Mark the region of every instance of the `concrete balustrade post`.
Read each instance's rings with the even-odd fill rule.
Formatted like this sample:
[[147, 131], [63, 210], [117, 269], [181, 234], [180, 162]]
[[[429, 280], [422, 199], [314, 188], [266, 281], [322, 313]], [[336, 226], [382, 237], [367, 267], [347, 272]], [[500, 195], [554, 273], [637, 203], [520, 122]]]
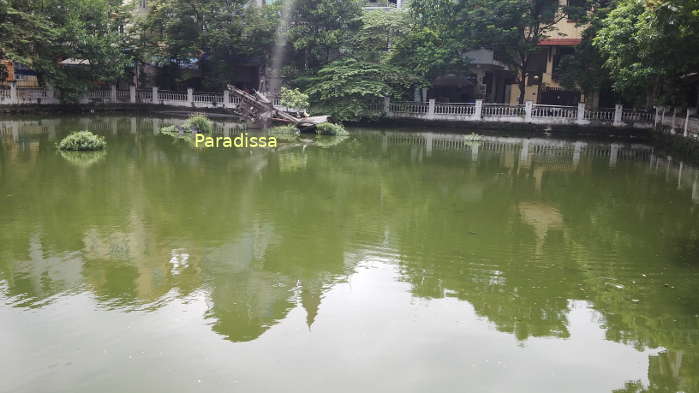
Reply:
[[526, 101], [525, 104], [525, 121], [528, 122], [532, 122], [533, 116], [532, 117], [534, 103], [531, 101]]
[[675, 107], [674, 106], [673, 110], [671, 126], [671, 131], [674, 135], [674, 131], [676, 127], [676, 122], [677, 108]]
[[193, 106], [194, 103], [193, 90], [192, 88], [188, 88], [187, 91], [187, 106]]
[[623, 105], [621, 104], [616, 104], [615, 107], [614, 119], [613, 124], [615, 126], [622, 126], [623, 124], [622, 120], [623, 110]]
[[475, 101], [475, 105], [473, 119], [476, 120], [482, 120], [483, 106], [483, 101], [482, 99], [478, 99]]
[[46, 93], [47, 103], [51, 103], [51, 104], [55, 103], [55, 89], [52, 85], [48, 84], [47, 83], [46, 89]]
[[230, 98], [230, 92], [229, 90], [225, 90], [223, 93], [223, 107], [225, 108], [229, 108], [231, 107]]
[[129, 88], [129, 101], [131, 104], [135, 104], [136, 102], [136, 87], [133, 85], [132, 84]]
[[18, 96], [17, 92], [16, 81], [12, 81], [11, 83], [10, 81], [10, 104], [17, 104], [18, 102]]
[[694, 114], [696, 113], [696, 109], [690, 108], [688, 108], [687, 111], [685, 119], [683, 136], [684, 135], [686, 138], [688, 135], [689, 117]]
[[117, 103], [117, 89], [115, 85], [111, 85], [110, 88], [110, 102], [113, 104]]
[[659, 106], [655, 106], [654, 124], [654, 128], [657, 128], [660, 120], [660, 113], [661, 107]]
[[391, 115], [390, 114], [390, 97], [384, 97], [384, 114], [387, 116]]
[[577, 122], [579, 123], [583, 123], [585, 119], [585, 104], [583, 103], [578, 103], [577, 110]]
[[427, 115], [428, 119], [433, 119], [434, 117], [435, 112], [436, 100], [434, 99], [430, 99], [428, 102], [428, 111]]
[[158, 87], [153, 87], [152, 90], [152, 103], [155, 104], [159, 104], [159, 94]]

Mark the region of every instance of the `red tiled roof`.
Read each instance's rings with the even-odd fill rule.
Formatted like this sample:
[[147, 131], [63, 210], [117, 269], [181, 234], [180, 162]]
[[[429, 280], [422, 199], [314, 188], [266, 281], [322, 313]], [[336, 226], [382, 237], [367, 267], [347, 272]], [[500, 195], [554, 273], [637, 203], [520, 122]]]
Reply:
[[554, 39], [545, 39], [539, 42], [538, 46], [575, 46], [581, 43], [581, 38], [556, 38]]

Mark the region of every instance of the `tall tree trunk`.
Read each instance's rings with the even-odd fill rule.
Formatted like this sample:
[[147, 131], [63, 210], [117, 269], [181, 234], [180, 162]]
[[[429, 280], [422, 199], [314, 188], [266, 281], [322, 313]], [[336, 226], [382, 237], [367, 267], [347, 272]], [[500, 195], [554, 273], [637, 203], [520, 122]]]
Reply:
[[526, 87], [526, 73], [525, 69], [520, 70], [519, 85], [519, 90], [520, 90], [518, 102], [520, 105], [524, 104]]

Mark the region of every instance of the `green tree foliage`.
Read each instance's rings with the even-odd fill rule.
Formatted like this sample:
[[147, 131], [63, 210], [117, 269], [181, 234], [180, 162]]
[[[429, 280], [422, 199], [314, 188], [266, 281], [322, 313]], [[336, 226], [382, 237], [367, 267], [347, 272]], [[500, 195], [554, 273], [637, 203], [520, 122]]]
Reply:
[[282, 86], [280, 94], [280, 99], [281, 105], [291, 108], [302, 109], [306, 109], [310, 106], [309, 101], [309, 96], [298, 89], [289, 89]]
[[409, 7], [410, 17], [408, 21], [410, 25], [408, 32], [397, 43], [391, 58], [392, 63], [414, 71], [421, 76], [430, 80], [444, 73], [452, 73], [461, 74], [466, 73], [468, 63], [464, 56], [469, 44], [464, 39], [463, 29], [459, 26], [459, 22], [456, 17], [458, 9], [464, 5], [448, 0], [425, 0], [411, 2]]
[[289, 37], [293, 52], [290, 58], [298, 74], [313, 72], [341, 57], [351, 50], [354, 39], [354, 35], [362, 25], [362, 0], [296, 0], [290, 16], [288, 29]]
[[0, 0], [0, 59], [9, 59], [31, 65], [39, 56], [40, 50], [52, 42], [55, 38], [50, 25], [46, 17], [40, 13], [34, 12], [39, 8], [40, 2], [29, 0]]
[[638, 0], [621, 0], [615, 9], [609, 13], [593, 42], [604, 56], [604, 66], [611, 74], [615, 89], [628, 97], [649, 97], [649, 104], [657, 98], [664, 102], [680, 103], [686, 96], [684, 77], [699, 70], [699, 51], [693, 49], [699, 41], [699, 0], [675, 0], [656, 2], [645, 2]]
[[[128, 19], [127, 10], [119, 0], [52, 0], [32, 1], [0, 0], [0, 58], [6, 58], [26, 64], [40, 73], [41, 77], [61, 89], [63, 93], [62, 98], [69, 100], [94, 82], [109, 82], [124, 76], [127, 68], [131, 64], [130, 41], [123, 29]], [[83, 60], [83, 65], [76, 67], [60, 67], [57, 62], [69, 58]]]
[[365, 62], [350, 58], [333, 62], [319, 70], [316, 76], [309, 79], [311, 87], [307, 90], [316, 106], [331, 115], [337, 120], [341, 121], [358, 119], [368, 112], [369, 104], [374, 103], [380, 98], [388, 96], [399, 97], [413, 86], [420, 85], [423, 81], [404, 69], [391, 65]]
[[197, 60], [201, 75], [196, 87], [205, 88], [219, 88], [232, 79], [241, 69], [234, 67], [246, 61], [256, 61], [261, 64], [274, 43], [274, 36], [278, 20], [278, 7], [250, 7], [248, 0], [156, 0], [152, 6], [151, 12], [140, 23], [140, 28], [143, 32], [140, 44], [141, 60], [157, 63], [166, 68], [166, 74], [172, 78], [181, 80], [192, 78], [177, 65], [190, 63], [193, 59]]
[[404, 38], [410, 32], [410, 16], [408, 12], [403, 9], [397, 9], [389, 12], [382, 10], [368, 10], [364, 12], [361, 19], [362, 23], [361, 27], [353, 36], [353, 42], [351, 50], [352, 54], [355, 58], [373, 62], [388, 62], [395, 54], [395, 48]]

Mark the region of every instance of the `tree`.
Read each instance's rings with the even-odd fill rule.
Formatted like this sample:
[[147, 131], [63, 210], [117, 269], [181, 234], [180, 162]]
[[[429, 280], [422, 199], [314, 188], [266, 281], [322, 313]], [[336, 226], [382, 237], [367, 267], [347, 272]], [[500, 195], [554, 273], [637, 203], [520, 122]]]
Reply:
[[296, 0], [291, 12], [288, 29], [290, 43], [294, 50], [290, 59], [299, 73], [311, 73], [338, 59], [351, 50], [354, 34], [360, 29], [361, 23], [363, 0]]
[[585, 1], [577, 1], [568, 6], [560, 6], [556, 0], [463, 0], [454, 6], [456, 34], [463, 37], [463, 41], [470, 47], [492, 49], [496, 57], [516, 73], [520, 92], [519, 99], [520, 104], [524, 103], [526, 80], [532, 55], [537, 52], [539, 43], [553, 34], [557, 29], [556, 25], [564, 19], [575, 20], [580, 18], [591, 4]]
[[256, 58], [264, 58], [273, 45], [275, 32], [278, 21], [278, 8], [273, 6], [263, 7], [250, 7], [247, 0], [156, 0], [146, 18], [139, 23], [139, 28], [142, 32], [140, 56], [143, 60], [159, 63], [170, 77], [170, 84], [177, 78], [188, 77], [180, 65], [196, 62], [201, 74], [200, 86], [204, 88], [219, 87], [228, 82], [239, 72], [242, 61]]
[[651, 104], [658, 99], [665, 102], [679, 103], [686, 97], [684, 77], [699, 70], [699, 53], [688, 48], [699, 40], [699, 0], [682, 0], [656, 1], [644, 3], [638, 0], [621, 0], [616, 8], [609, 13], [593, 42], [604, 57], [604, 66], [611, 74], [615, 89], [628, 97], [647, 97], [647, 105]]
[[410, 32], [410, 17], [408, 12], [403, 9], [390, 10], [392, 11], [378, 10], [365, 10], [361, 18], [362, 26], [353, 36], [353, 41], [351, 47], [351, 52], [353, 57], [367, 61], [381, 63], [387, 62], [395, 53], [395, 49], [404, 38]]
[[300, 109], [302, 110], [306, 109], [310, 106], [309, 101], [309, 96], [298, 89], [289, 89], [282, 86], [280, 94], [280, 101], [282, 105], [288, 108]]
[[42, 14], [34, 12], [39, 8], [37, 1], [27, 0], [0, 0], [0, 59], [8, 59], [30, 65], [39, 57], [42, 48], [52, 43], [55, 37], [48, 20]]
[[424, 84], [422, 80], [409, 72], [394, 65], [370, 63], [348, 58], [331, 63], [319, 70], [316, 76], [308, 79], [311, 87], [307, 91], [316, 105], [321, 107], [336, 119], [342, 121], [359, 119], [368, 113], [369, 105], [378, 99], [388, 96], [398, 97], [411, 87]]
[[431, 80], [443, 73], [466, 73], [468, 62], [464, 55], [468, 48], [467, 42], [464, 41], [463, 29], [458, 27], [459, 23], [456, 17], [459, 3], [448, 0], [425, 0], [410, 2], [410, 17], [408, 21], [409, 29], [396, 44], [390, 59], [390, 63], [412, 70], [424, 78]]

